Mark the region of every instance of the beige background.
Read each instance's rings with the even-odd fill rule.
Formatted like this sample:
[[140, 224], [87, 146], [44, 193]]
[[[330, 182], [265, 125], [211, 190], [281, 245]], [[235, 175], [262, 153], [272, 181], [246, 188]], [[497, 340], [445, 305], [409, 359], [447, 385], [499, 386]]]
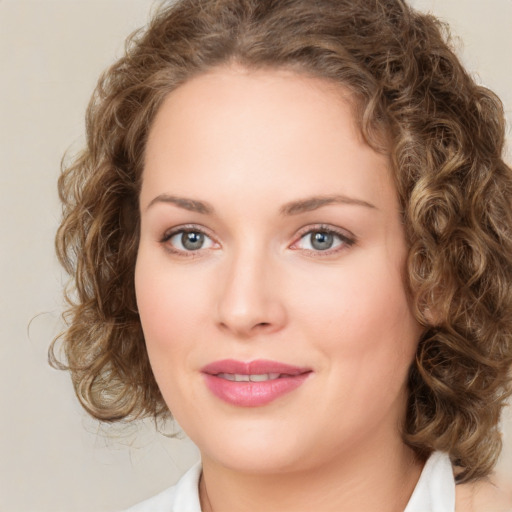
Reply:
[[[0, 256], [0, 390], [1, 431], [0, 442], [0, 510], [9, 512], [48, 511], [108, 511], [119, 510], [172, 484], [197, 457], [197, 451], [188, 441], [170, 440], [154, 432], [150, 424], [129, 427], [124, 430], [100, 427], [83, 413], [74, 398], [68, 376], [47, 367], [46, 352], [49, 342], [59, 329], [62, 276], [53, 253], [53, 236], [60, 216], [55, 184], [58, 175], [60, 158], [66, 149], [79, 147], [82, 141], [84, 109], [100, 71], [121, 53], [125, 36], [146, 20], [152, 4], [150, 0], [0, 0], [0, 234], [2, 245]], [[461, 53], [470, 70], [478, 74], [479, 80], [497, 91], [504, 100], [510, 126], [512, 117], [512, 0], [416, 0], [413, 4], [436, 13], [451, 23], [455, 33], [464, 40], [465, 48]], [[512, 486], [512, 415], [503, 424], [506, 435], [505, 449], [500, 465], [501, 478]]]

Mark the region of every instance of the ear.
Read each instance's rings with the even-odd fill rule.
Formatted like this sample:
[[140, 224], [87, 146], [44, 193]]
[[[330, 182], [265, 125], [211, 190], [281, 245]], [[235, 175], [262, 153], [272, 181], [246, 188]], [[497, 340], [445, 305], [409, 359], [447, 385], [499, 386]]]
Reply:
[[424, 306], [422, 312], [422, 317], [425, 321], [425, 325], [429, 327], [435, 327], [439, 325], [441, 316], [438, 311], [435, 311], [432, 307], [428, 306]]
[[444, 323], [445, 316], [443, 313], [444, 308], [442, 302], [436, 294], [430, 293], [428, 296], [418, 297], [414, 304], [415, 314], [417, 319], [420, 324], [428, 328], [437, 327], [443, 323]]

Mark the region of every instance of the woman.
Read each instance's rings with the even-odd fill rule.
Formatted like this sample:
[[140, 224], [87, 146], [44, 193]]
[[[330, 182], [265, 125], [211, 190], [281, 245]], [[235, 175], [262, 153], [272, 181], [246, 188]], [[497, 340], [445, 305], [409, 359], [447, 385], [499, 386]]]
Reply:
[[202, 461], [175, 486], [132, 510], [220, 511], [295, 510], [360, 510], [399, 511], [507, 510], [511, 505], [487, 479], [500, 452], [499, 417], [511, 389], [512, 269], [512, 173], [502, 160], [504, 125], [501, 104], [493, 93], [473, 83], [445, 41], [445, 28], [434, 18], [414, 12], [402, 0], [286, 0], [184, 0], [161, 10], [145, 32], [133, 37], [125, 55], [101, 79], [88, 111], [88, 147], [62, 175], [59, 185], [65, 211], [56, 246], [63, 265], [74, 278], [76, 292], [69, 310], [69, 328], [62, 338], [78, 398], [94, 417], [107, 421], [172, 415], [200, 449]]

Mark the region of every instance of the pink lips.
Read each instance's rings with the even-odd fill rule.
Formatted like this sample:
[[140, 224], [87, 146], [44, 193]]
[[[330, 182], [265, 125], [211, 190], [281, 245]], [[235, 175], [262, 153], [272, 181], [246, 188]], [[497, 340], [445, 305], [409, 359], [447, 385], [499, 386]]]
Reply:
[[243, 407], [254, 407], [266, 405], [281, 396], [292, 391], [300, 386], [312, 372], [310, 368], [302, 368], [273, 361], [261, 360], [256, 360], [249, 362], [244, 362], [232, 360], [220, 360], [207, 365], [201, 370], [205, 378], [207, 386], [215, 396], [230, 404]]

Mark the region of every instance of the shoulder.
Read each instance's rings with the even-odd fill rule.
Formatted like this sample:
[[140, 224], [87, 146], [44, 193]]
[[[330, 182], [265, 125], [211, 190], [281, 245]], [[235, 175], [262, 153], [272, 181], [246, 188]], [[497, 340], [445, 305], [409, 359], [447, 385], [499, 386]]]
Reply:
[[503, 490], [493, 482], [491, 478], [488, 478], [473, 482], [462, 484], [456, 486], [456, 512], [512, 512], [512, 496]]
[[175, 500], [176, 487], [173, 486], [148, 499], [136, 504], [123, 512], [152, 512], [172, 510]]
[[190, 512], [201, 512], [198, 487], [202, 469], [200, 461], [187, 471], [174, 486], [167, 489], [157, 495], [137, 504], [124, 512], [181, 512], [185, 511]]

